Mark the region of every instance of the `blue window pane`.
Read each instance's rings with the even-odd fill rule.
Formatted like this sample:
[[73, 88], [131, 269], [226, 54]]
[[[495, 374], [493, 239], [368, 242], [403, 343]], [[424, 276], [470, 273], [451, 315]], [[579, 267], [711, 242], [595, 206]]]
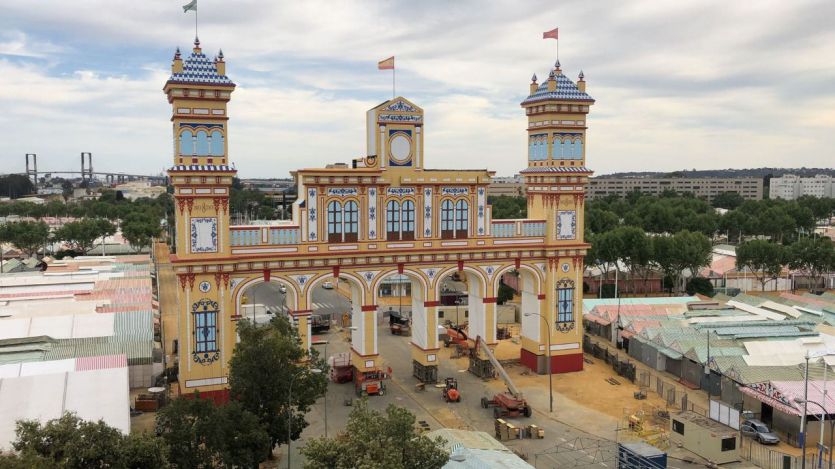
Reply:
[[404, 202], [402, 207], [403, 231], [406, 232], [410, 232], [414, 231], [414, 215], [415, 213], [414, 202], [408, 200]]
[[179, 153], [182, 155], [193, 155], [193, 135], [191, 131], [187, 130], [180, 133], [180, 149]]
[[340, 203], [335, 201], [331, 201], [328, 205], [327, 211], [328, 227], [328, 233], [333, 234], [342, 233], [342, 207]]
[[574, 148], [574, 153], [575, 159], [582, 159], [583, 151], [583, 144], [581, 139], [577, 139], [574, 143], [575, 149]]
[[204, 156], [209, 154], [208, 135], [206, 131], [201, 131], [196, 132], [196, 155], [200, 156]]
[[215, 130], [211, 134], [211, 142], [210, 155], [219, 156], [224, 156], [224, 147], [223, 136], [220, 131]]
[[358, 204], [354, 201], [349, 201], [345, 203], [344, 215], [345, 225], [345, 233], [358, 233]]
[[456, 214], [455, 219], [456, 219], [455, 228], [456, 231], [467, 231], [468, 227], [468, 203], [464, 200], [460, 200], [456, 203], [455, 210]]
[[444, 200], [442, 203], [442, 230], [452, 230], [453, 228], [454, 217], [453, 204], [451, 200]]

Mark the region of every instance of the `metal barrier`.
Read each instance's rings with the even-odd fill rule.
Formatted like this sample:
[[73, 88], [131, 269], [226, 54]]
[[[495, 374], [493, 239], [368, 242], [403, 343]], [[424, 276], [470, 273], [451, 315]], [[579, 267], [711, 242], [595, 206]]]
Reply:
[[[739, 452], [740, 457], [764, 469], [801, 469], [801, 464], [802, 456], [785, 453], [778, 450], [761, 445], [748, 438], [743, 437], [741, 441]], [[815, 467], [817, 452], [807, 452], [807, 467]]]

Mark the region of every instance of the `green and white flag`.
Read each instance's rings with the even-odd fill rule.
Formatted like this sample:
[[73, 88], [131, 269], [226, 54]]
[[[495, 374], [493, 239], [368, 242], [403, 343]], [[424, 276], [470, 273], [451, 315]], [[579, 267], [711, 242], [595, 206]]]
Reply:
[[183, 6], [184, 13], [188, 12], [189, 11], [197, 11], [197, 0], [193, 0], [187, 4]]

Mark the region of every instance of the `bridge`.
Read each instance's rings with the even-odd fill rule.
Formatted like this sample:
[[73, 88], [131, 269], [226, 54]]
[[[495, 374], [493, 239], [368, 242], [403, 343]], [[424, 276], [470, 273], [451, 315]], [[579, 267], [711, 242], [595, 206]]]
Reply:
[[88, 152], [81, 152], [81, 164], [80, 171], [39, 171], [37, 163], [37, 154], [29, 153], [25, 155], [25, 172], [20, 172], [0, 173], [0, 176], [5, 176], [13, 174], [24, 175], [28, 177], [37, 187], [44, 177], [49, 177], [53, 175], [59, 175], [80, 176], [82, 181], [103, 180], [108, 184], [121, 183], [136, 180], [147, 180], [161, 184], [167, 184], [167, 177], [163, 175], [145, 175], [131, 174], [120, 172], [110, 172], [94, 171], [92, 163], [92, 154]]

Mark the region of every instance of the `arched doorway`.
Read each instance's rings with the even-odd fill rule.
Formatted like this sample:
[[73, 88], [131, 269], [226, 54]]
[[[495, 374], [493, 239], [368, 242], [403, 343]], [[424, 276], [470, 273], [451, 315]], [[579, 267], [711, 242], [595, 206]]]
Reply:
[[255, 278], [243, 284], [238, 290], [235, 303], [237, 317], [252, 321], [256, 324], [263, 324], [270, 321], [277, 314], [288, 314], [297, 308], [298, 302], [298, 292], [292, 284], [284, 279], [274, 277], [267, 281], [262, 278]]

